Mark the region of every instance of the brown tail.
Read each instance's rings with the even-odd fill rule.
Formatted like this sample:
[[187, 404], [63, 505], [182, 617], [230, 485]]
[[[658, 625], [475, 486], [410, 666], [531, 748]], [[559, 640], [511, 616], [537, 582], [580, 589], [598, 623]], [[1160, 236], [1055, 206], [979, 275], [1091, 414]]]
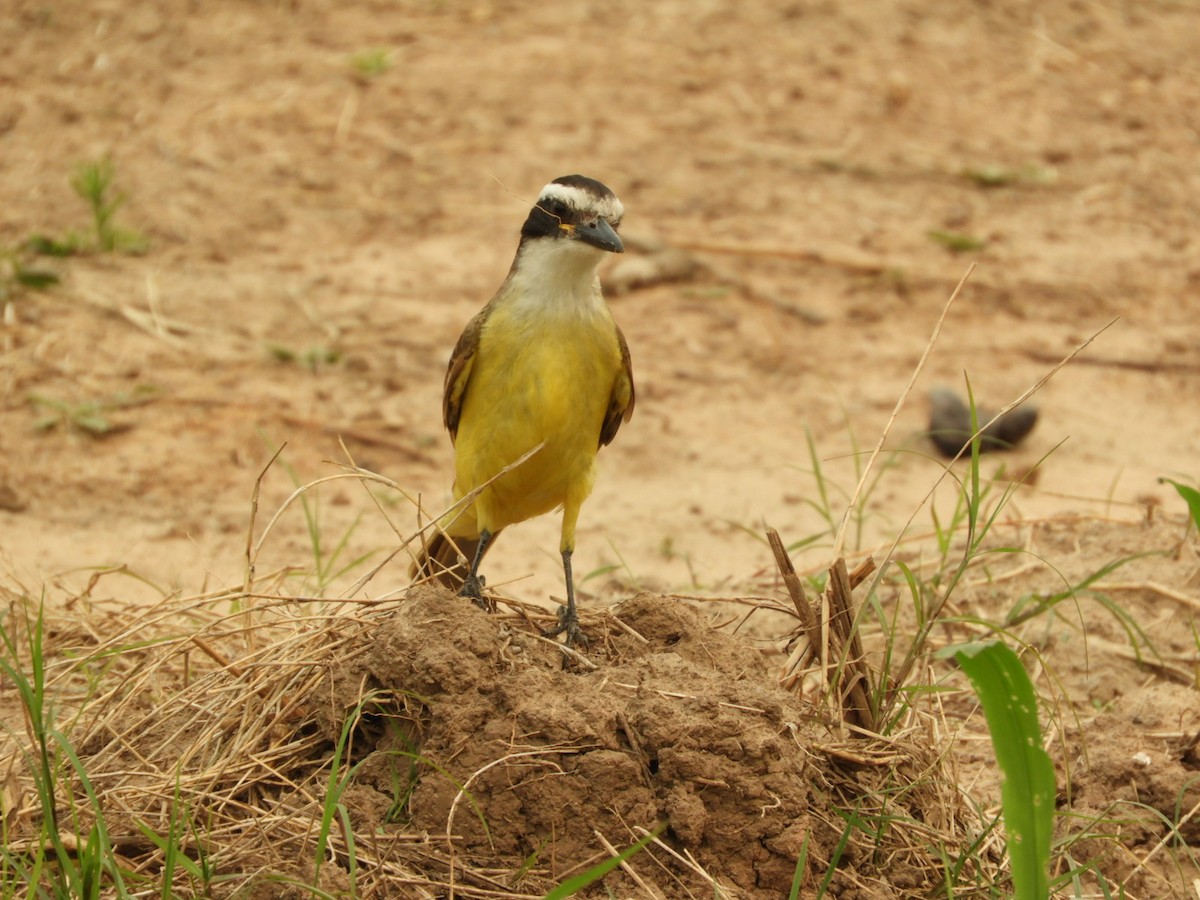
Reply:
[[[439, 530], [429, 541], [410, 568], [410, 577], [416, 580], [431, 580], [457, 591], [463, 584], [480, 543], [478, 537], [449, 537]], [[494, 543], [498, 533], [493, 535], [488, 548]]]

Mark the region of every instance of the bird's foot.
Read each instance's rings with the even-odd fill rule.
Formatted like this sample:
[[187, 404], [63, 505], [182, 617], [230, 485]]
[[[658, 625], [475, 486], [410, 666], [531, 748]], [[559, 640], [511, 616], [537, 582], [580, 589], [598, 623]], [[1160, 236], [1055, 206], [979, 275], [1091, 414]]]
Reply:
[[587, 649], [589, 641], [580, 628], [577, 613], [567, 605], [563, 605], [558, 608], [556, 626], [543, 632], [544, 637], [555, 637], [561, 634], [565, 634], [564, 641], [567, 647]]
[[475, 605], [488, 612], [496, 612], [496, 605], [494, 601], [484, 596], [483, 590], [486, 585], [484, 576], [468, 575], [457, 595], [470, 599]]

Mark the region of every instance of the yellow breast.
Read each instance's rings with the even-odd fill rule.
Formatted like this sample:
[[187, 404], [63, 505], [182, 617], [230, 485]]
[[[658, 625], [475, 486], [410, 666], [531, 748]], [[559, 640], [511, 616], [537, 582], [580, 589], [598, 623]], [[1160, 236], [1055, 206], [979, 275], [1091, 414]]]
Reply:
[[485, 482], [540, 443], [543, 447], [522, 465], [493, 482], [476, 500], [477, 526], [492, 531], [554, 509], [570, 498], [579, 502], [590, 492], [601, 427], [622, 365], [615, 325], [602, 301], [590, 309], [532, 309], [517, 303], [496, 306], [484, 326], [464, 400], [456, 443], [456, 496], [461, 497]]

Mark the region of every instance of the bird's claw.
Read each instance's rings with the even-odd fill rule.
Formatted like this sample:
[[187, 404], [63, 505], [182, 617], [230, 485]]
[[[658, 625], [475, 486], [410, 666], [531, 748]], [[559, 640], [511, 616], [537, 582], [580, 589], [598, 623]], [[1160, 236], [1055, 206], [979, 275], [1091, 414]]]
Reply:
[[555, 637], [561, 634], [565, 634], [564, 641], [565, 645], [572, 648], [579, 647], [586, 649], [589, 643], [588, 639], [579, 626], [578, 617], [574, 610], [565, 605], [560, 605], [557, 611], [557, 622], [556, 626], [543, 632], [544, 637]]
[[496, 608], [494, 602], [484, 596], [483, 592], [486, 582], [483, 576], [468, 575], [457, 595], [471, 600], [475, 605], [488, 612], [495, 612]]

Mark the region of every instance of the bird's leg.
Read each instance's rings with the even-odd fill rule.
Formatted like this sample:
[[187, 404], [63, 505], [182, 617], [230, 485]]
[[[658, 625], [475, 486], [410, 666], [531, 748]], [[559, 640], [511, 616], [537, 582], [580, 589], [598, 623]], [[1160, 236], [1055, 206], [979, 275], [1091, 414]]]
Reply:
[[480, 533], [478, 545], [469, 571], [459, 592], [459, 596], [469, 598], [478, 606], [486, 610], [491, 610], [491, 606], [484, 597], [483, 592], [485, 581], [478, 573], [481, 562], [493, 534], [484, 528]]
[[580, 645], [586, 648], [588, 644], [587, 636], [580, 629], [577, 615], [571, 563], [572, 548], [562, 549], [562, 556], [565, 575], [567, 598], [567, 604], [559, 607], [557, 615], [558, 621], [556, 627], [544, 633], [545, 636], [554, 636], [565, 633], [565, 644], [569, 647]]

